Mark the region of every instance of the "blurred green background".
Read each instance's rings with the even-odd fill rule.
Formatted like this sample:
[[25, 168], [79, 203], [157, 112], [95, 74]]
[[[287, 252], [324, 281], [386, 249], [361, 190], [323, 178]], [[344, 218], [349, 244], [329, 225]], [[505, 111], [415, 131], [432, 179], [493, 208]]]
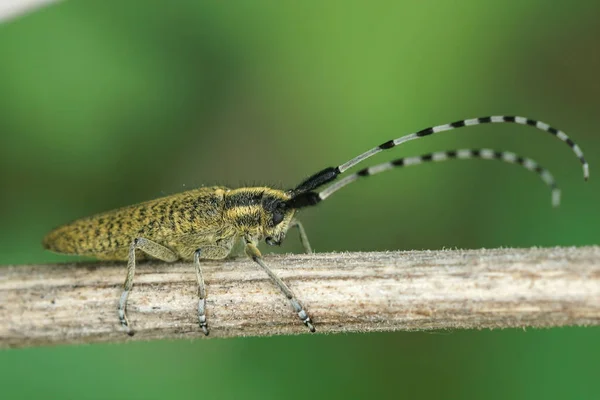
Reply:
[[[535, 175], [515, 166], [483, 161], [458, 161], [405, 169], [357, 183], [301, 216], [316, 251], [465, 248], [520, 246], [588, 245], [598, 243], [600, 84], [600, 3], [587, 0], [552, 2], [538, 0], [385, 2], [220, 2], [112, 1], [69, 1], [0, 26], [0, 265], [74, 260], [43, 251], [39, 241], [48, 230], [72, 219], [202, 185], [221, 184], [233, 186], [264, 184], [288, 188], [319, 169], [339, 163], [389, 139], [433, 125], [476, 116], [512, 114], [538, 118], [567, 131], [583, 149], [591, 165], [591, 181], [584, 185], [577, 160], [565, 144], [535, 129], [513, 125], [480, 126], [412, 142], [369, 161], [369, 165], [406, 155], [464, 147], [492, 147], [529, 156], [551, 169], [564, 192], [561, 208], [551, 208], [549, 191]], [[1, 398], [114, 399], [212, 398], [544, 398], [600, 398], [600, 345], [598, 328], [563, 328], [544, 330], [470, 331], [225, 339], [21, 349], [0, 352]], [[281, 251], [302, 250], [292, 235]]]

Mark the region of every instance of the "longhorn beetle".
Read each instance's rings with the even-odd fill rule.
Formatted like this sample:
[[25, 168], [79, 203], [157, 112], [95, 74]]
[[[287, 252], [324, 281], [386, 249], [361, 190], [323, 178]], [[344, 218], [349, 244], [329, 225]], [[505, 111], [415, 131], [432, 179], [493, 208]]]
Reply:
[[[420, 164], [425, 162], [475, 158], [499, 160], [519, 165], [538, 174], [552, 190], [552, 204], [558, 206], [560, 199], [560, 192], [551, 173], [532, 159], [522, 157], [510, 152], [487, 149], [467, 149], [438, 152], [412, 157], [402, 158], [363, 169], [338, 181], [339, 175], [377, 153], [425, 136], [462, 127], [488, 123], [513, 123], [532, 126], [555, 136], [569, 146], [582, 164], [584, 179], [588, 179], [589, 167], [580, 148], [565, 133], [542, 122], [518, 116], [491, 116], [464, 120], [428, 128], [384, 143], [365, 152], [336, 167], [326, 168], [314, 174], [294, 188], [286, 191], [265, 187], [247, 187], [236, 189], [221, 187], [204, 187], [80, 219], [52, 230], [43, 240], [44, 247], [55, 252], [93, 256], [105, 260], [127, 260], [127, 274], [117, 308], [120, 323], [128, 334], [133, 335], [126, 313], [128, 297], [132, 288], [137, 258], [147, 256], [167, 262], [182, 260], [193, 261], [198, 285], [198, 322], [205, 335], [209, 334], [206, 312], [206, 293], [201, 265], [201, 259], [218, 260], [229, 256], [236, 241], [243, 241], [246, 255], [262, 268], [288, 299], [296, 314], [311, 332], [315, 331], [311, 318], [293, 292], [264, 262], [257, 245], [263, 238], [268, 245], [281, 245], [289, 228], [297, 228], [305, 251], [312, 253], [303, 225], [293, 217], [299, 209], [314, 206], [345, 186], [361, 178], [396, 168]], [[331, 185], [319, 192], [314, 190], [334, 181]]]

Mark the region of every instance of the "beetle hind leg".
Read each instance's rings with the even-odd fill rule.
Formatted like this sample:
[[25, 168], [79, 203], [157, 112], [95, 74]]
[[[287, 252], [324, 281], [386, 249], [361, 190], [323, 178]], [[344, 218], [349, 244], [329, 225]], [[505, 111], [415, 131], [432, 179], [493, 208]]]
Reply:
[[128, 320], [126, 310], [128, 297], [133, 285], [133, 281], [135, 273], [136, 259], [136, 250], [140, 250], [152, 257], [167, 262], [174, 262], [179, 258], [177, 254], [168, 248], [150, 240], [143, 238], [134, 238], [129, 249], [127, 270], [127, 274], [123, 290], [118, 305], [118, 314], [121, 325], [125, 330], [128, 335], [133, 336], [134, 332], [131, 328], [130, 324]]

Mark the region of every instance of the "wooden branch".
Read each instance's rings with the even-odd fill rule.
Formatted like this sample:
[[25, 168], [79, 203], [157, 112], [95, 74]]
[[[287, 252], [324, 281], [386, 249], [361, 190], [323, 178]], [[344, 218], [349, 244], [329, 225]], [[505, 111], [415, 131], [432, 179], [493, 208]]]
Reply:
[[[294, 290], [313, 318], [318, 333], [474, 328], [539, 327], [600, 324], [600, 246], [576, 248], [458, 250], [268, 256], [266, 260], [276, 273]], [[125, 265], [99, 262], [55, 265], [13, 266], [0, 268], [0, 347], [9, 347], [176, 338], [204, 338], [197, 324], [197, 291], [194, 269], [190, 263], [149, 263], [139, 265], [129, 303], [129, 317], [136, 334], [130, 338], [119, 327], [116, 308], [125, 274]], [[296, 317], [285, 298], [258, 267], [245, 258], [220, 262], [204, 262], [203, 269], [208, 291], [207, 314], [212, 337], [309, 333]]]
[[61, 0], [2, 0], [0, 3], [0, 21], [7, 21], [17, 17], [23, 14], [31, 12], [35, 10], [56, 2]]

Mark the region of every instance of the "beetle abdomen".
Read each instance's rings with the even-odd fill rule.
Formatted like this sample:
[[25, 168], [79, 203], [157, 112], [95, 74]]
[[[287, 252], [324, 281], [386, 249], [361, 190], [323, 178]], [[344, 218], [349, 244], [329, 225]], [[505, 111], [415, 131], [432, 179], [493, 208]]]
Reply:
[[205, 231], [213, 231], [222, 221], [223, 188], [212, 187], [193, 190], [77, 220], [52, 230], [43, 240], [44, 248], [60, 253], [99, 256], [106, 259], [111, 253], [116, 255], [108, 259], [122, 259], [134, 238], [141, 237], [161, 243], [165, 240], [172, 240], [180, 236], [195, 234], [201, 235]]

